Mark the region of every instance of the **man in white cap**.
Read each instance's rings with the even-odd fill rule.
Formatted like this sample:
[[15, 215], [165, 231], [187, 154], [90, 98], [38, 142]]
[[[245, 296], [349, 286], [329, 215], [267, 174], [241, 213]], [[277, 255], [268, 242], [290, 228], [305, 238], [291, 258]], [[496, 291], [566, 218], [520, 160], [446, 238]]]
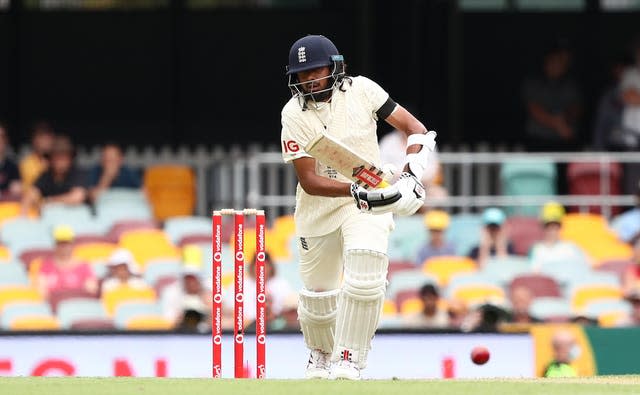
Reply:
[[143, 288], [147, 288], [148, 286], [144, 280], [137, 276], [138, 272], [136, 263], [133, 256], [129, 250], [122, 248], [115, 250], [109, 258], [107, 263], [108, 269], [108, 276], [104, 281], [102, 285], [102, 293], [107, 292], [120, 287]]

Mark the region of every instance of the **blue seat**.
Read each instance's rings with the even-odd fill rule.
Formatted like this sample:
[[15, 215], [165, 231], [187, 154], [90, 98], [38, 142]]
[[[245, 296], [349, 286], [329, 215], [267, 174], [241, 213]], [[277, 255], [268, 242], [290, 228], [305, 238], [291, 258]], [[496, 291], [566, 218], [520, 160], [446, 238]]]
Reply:
[[554, 278], [561, 286], [566, 287], [574, 279], [585, 275], [592, 270], [589, 265], [582, 261], [578, 260], [565, 260], [567, 261], [552, 262], [548, 262], [540, 266], [540, 272]]
[[455, 246], [457, 255], [463, 256], [467, 256], [473, 247], [479, 244], [481, 232], [483, 226], [481, 216], [477, 214], [458, 214], [451, 216], [450, 224], [446, 231], [445, 235], [446, 239], [452, 242]]
[[141, 204], [148, 205], [148, 200], [141, 189], [123, 188], [110, 188], [100, 194], [96, 202], [96, 206], [120, 205], [123, 204]]
[[517, 276], [531, 271], [531, 266], [528, 258], [517, 256], [508, 256], [503, 258], [493, 257], [488, 260], [482, 269], [482, 273], [497, 280], [500, 285], [505, 286], [508, 284]]
[[[550, 196], [556, 194], [556, 171], [554, 163], [548, 159], [538, 159], [536, 160], [523, 160], [506, 162], [502, 164], [500, 176], [502, 185], [503, 195], [516, 196], [536, 196], [543, 195]], [[525, 215], [536, 216], [539, 214], [540, 206], [530, 206], [507, 207], [506, 210], [510, 215]]]
[[425, 244], [428, 240], [428, 233], [426, 229], [421, 215], [415, 215], [407, 217], [399, 217], [395, 218], [395, 228], [390, 234], [388, 251], [390, 260], [406, 260], [415, 261], [418, 252], [421, 246]]
[[18, 318], [26, 316], [51, 316], [52, 314], [50, 306], [44, 303], [22, 302], [17, 302], [13, 303], [10, 303], [5, 306], [1, 315], [0, 316], [2, 329], [9, 329], [12, 321]]
[[71, 225], [71, 222], [79, 224], [79, 223], [92, 221], [93, 217], [89, 207], [85, 205], [46, 204], [42, 209], [41, 214], [41, 221], [48, 226], [51, 227], [61, 224], [66, 224]]
[[451, 298], [456, 289], [460, 287], [471, 285], [491, 285], [500, 287], [501, 285], [495, 278], [484, 273], [479, 272], [477, 273], [468, 274], [466, 273], [455, 275], [451, 278], [447, 286], [444, 294], [447, 299]]
[[186, 235], [195, 234], [205, 234], [210, 235], [212, 231], [212, 226], [211, 221], [208, 217], [185, 216], [180, 217], [175, 217], [169, 218], [165, 221], [164, 230], [172, 241], [176, 244]]
[[626, 314], [630, 314], [632, 310], [632, 306], [629, 302], [620, 300], [621, 301], [610, 300], [606, 301], [597, 301], [589, 303], [584, 307], [584, 313], [589, 317], [595, 318], [599, 317], [602, 313], [617, 312], [622, 312]]
[[114, 323], [117, 329], [125, 329], [127, 321], [137, 316], [146, 315], [162, 315], [162, 310], [161, 305], [157, 303], [131, 302], [120, 303], [116, 309], [114, 315]]
[[29, 284], [29, 279], [23, 265], [21, 263], [13, 262], [8, 263], [4, 263], [0, 264], [0, 286], [27, 285]]
[[25, 250], [35, 248], [49, 248], [54, 245], [51, 230], [47, 225], [40, 221], [23, 218], [16, 218], [3, 224], [0, 236], [3, 244], [9, 247], [12, 252], [13, 256], [18, 256]]
[[415, 270], [408, 270], [395, 273], [389, 282], [386, 294], [387, 299], [395, 300], [397, 293], [404, 290], [417, 290], [427, 283], [437, 286], [438, 283], [436, 278], [423, 272], [420, 268]]
[[106, 227], [109, 228], [115, 223], [119, 221], [130, 220], [152, 220], [153, 216], [151, 208], [147, 203], [124, 203], [120, 202], [106, 205], [100, 205], [96, 207], [97, 220]]
[[182, 270], [182, 264], [178, 261], [158, 261], [154, 260], [149, 262], [145, 265], [145, 270], [143, 276], [146, 283], [152, 287], [156, 284], [157, 280], [163, 277], [170, 276], [177, 277], [181, 274]]
[[570, 303], [569, 301], [563, 298], [547, 297], [541, 297], [534, 299], [528, 312], [534, 317], [544, 320], [555, 317], [563, 317], [568, 318], [573, 315]]
[[101, 301], [97, 299], [83, 298], [75, 298], [65, 300], [59, 303], [57, 309], [57, 316], [62, 329], [69, 329], [72, 325], [74, 321], [96, 319], [104, 319], [108, 318]]

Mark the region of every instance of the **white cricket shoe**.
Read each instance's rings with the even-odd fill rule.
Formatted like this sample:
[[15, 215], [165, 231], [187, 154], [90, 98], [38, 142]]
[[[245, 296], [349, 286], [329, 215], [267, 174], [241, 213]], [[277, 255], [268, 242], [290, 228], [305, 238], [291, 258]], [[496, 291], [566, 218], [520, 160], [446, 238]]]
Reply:
[[330, 373], [329, 378], [334, 380], [338, 379], [349, 380], [361, 380], [361, 374], [359, 366], [355, 363], [351, 361], [347, 360], [340, 360], [332, 364]]
[[310, 354], [309, 360], [306, 368], [305, 377], [308, 379], [326, 379], [329, 377], [330, 361], [331, 353], [325, 353], [320, 350], [312, 350]]

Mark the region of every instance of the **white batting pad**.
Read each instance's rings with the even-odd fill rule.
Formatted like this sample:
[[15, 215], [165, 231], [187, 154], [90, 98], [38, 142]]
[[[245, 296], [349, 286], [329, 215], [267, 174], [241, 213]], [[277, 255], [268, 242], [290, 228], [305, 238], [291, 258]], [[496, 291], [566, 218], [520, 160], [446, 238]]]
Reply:
[[385, 294], [388, 259], [385, 254], [369, 250], [348, 250], [345, 255], [344, 274], [344, 282], [339, 301], [336, 321], [335, 344], [332, 360], [348, 359], [358, 364], [363, 369], [366, 365], [367, 354], [371, 346], [371, 341], [377, 328], [382, 310]]
[[307, 347], [312, 350], [317, 349], [327, 353], [332, 353], [334, 345], [334, 335], [338, 298], [340, 291], [339, 289], [323, 292], [315, 292], [304, 289], [299, 293], [298, 314], [301, 328]]

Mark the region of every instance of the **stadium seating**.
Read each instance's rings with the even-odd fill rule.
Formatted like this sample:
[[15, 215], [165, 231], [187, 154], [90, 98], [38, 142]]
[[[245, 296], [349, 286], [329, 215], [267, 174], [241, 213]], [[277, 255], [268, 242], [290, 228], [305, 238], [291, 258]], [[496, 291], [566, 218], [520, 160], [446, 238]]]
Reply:
[[472, 248], [478, 244], [480, 240], [481, 230], [483, 226], [481, 216], [476, 214], [457, 214], [451, 216], [450, 224], [445, 233], [445, 238], [454, 244], [457, 255], [466, 256], [468, 255]]
[[452, 298], [460, 300], [469, 306], [481, 304], [487, 302], [491, 302], [504, 303], [505, 299], [505, 295], [503, 290], [501, 287], [493, 285], [473, 285], [462, 285], [451, 291]]
[[155, 302], [156, 298], [155, 291], [151, 288], [133, 288], [124, 286], [105, 292], [102, 296], [102, 302], [106, 311], [108, 316], [112, 317], [114, 314], [117, 308], [121, 303], [134, 302]]
[[73, 255], [75, 259], [92, 263], [97, 262], [105, 262], [118, 247], [118, 245], [111, 243], [85, 243], [87, 244], [76, 245], [73, 250]]
[[394, 301], [390, 300], [385, 300], [383, 304], [382, 315], [384, 316], [393, 315], [397, 314], [397, 310], [398, 310]]
[[195, 207], [195, 199], [196, 183], [194, 171], [190, 167], [179, 165], [156, 165], [147, 167], [144, 176], [144, 187], [148, 194], [149, 200], [153, 208], [154, 217], [160, 220], [164, 220], [171, 217], [192, 215]]
[[119, 304], [115, 311], [113, 320], [117, 329], [125, 329], [128, 323], [134, 318], [152, 316], [158, 316], [162, 314], [162, 310], [159, 304], [152, 302], [128, 302]]
[[198, 234], [208, 235], [210, 241], [211, 237], [212, 227], [211, 219], [206, 217], [183, 216], [179, 217], [173, 217], [169, 218], [165, 221], [164, 228], [165, 232], [173, 243], [177, 244], [184, 236]]
[[89, 207], [85, 205], [46, 204], [41, 210], [40, 220], [46, 225], [51, 228], [62, 223], [73, 227], [76, 234], [83, 232], [78, 232], [72, 224], [76, 225], [93, 222], [93, 217]]
[[81, 319], [73, 322], [70, 329], [76, 331], [107, 331], [116, 329], [113, 323], [110, 319]]
[[529, 312], [532, 316], [542, 320], [545, 320], [561, 318], [568, 319], [573, 315], [571, 305], [565, 298], [541, 297], [533, 300], [531, 304]]
[[128, 220], [121, 220], [114, 222], [108, 232], [108, 236], [111, 241], [117, 243], [123, 233], [135, 230], [155, 229], [159, 229], [159, 227], [155, 220], [151, 219], [132, 219]]
[[[578, 162], [567, 165], [567, 175], [569, 186], [569, 193], [572, 195], [597, 195], [605, 193], [613, 195], [621, 195], [621, 186], [622, 166], [618, 163], [601, 163], [597, 162], [585, 163]], [[601, 187], [601, 176], [608, 178], [609, 182], [606, 192]], [[589, 206], [589, 212], [594, 213], [600, 213], [600, 206]], [[612, 213], [616, 214], [620, 211], [620, 207], [613, 207]], [[576, 210], [579, 208], [572, 208]]]
[[91, 299], [98, 301], [98, 296], [87, 291], [78, 289], [74, 290], [64, 290], [54, 290], [50, 293], [48, 297], [48, 301], [54, 313], [57, 313], [58, 306], [63, 302], [69, 300], [82, 299], [80, 300]]
[[542, 239], [543, 231], [538, 218], [530, 216], [509, 216], [505, 223], [505, 228], [508, 232], [508, 238], [512, 241], [514, 248], [516, 254], [526, 256], [534, 243]]
[[8, 303], [4, 308], [0, 317], [0, 322], [4, 330], [9, 329], [15, 320], [19, 318], [37, 316], [51, 316], [52, 314], [50, 307], [46, 303], [40, 302], [16, 302], [14, 303]]
[[588, 303], [615, 300], [621, 300], [623, 295], [621, 289], [616, 286], [602, 284], [604, 285], [589, 285], [579, 286], [572, 289], [570, 299], [571, 297], [571, 305], [574, 311], [578, 312], [583, 310]]
[[140, 316], [132, 318], [126, 322], [125, 329], [130, 330], [155, 331], [161, 331], [168, 330], [172, 329], [173, 325], [170, 321], [159, 315], [151, 315], [149, 316]]
[[397, 217], [395, 220], [395, 229], [391, 232], [389, 240], [389, 259], [394, 260], [402, 260], [411, 261], [416, 259], [416, 255], [421, 246], [427, 242], [428, 238], [428, 233], [424, 225], [422, 216], [417, 215], [406, 217]]
[[133, 204], [143, 205], [147, 204], [147, 199], [142, 190], [127, 188], [109, 188], [99, 195], [96, 202], [96, 206], [120, 205]]
[[17, 218], [12, 220], [8, 221], [3, 224], [0, 236], [3, 245], [8, 246], [14, 255], [19, 256], [24, 250], [35, 248], [49, 248], [53, 246], [53, 241], [50, 228], [45, 224], [37, 220], [22, 218]]
[[401, 307], [406, 300], [413, 299], [419, 299], [419, 288], [413, 288], [411, 289], [407, 289], [395, 292], [395, 296], [394, 300], [397, 310], [400, 311]]
[[624, 312], [618, 311], [613, 311], [607, 312], [601, 314], [597, 317], [598, 325], [604, 328], [615, 327], [627, 316]]
[[48, 315], [36, 316], [26, 316], [17, 318], [12, 321], [9, 327], [10, 330], [17, 331], [60, 330], [60, 325], [58, 321], [55, 317]]
[[436, 257], [428, 259], [424, 262], [423, 267], [424, 273], [436, 277], [440, 286], [446, 286], [453, 275], [460, 273], [468, 273], [475, 272], [477, 269], [476, 263], [471, 259], [466, 257], [448, 256], [444, 256], [440, 257]]
[[12, 255], [10, 250], [8, 247], [0, 245], [0, 264], [3, 262], [9, 262], [12, 257]]
[[104, 206], [98, 205], [96, 208], [97, 221], [103, 224], [107, 228], [111, 228], [116, 223], [123, 221], [129, 221], [136, 220], [149, 221], [153, 220], [153, 214], [151, 209], [147, 204], [139, 203], [120, 203], [118, 204], [111, 204]]
[[416, 297], [417, 298], [410, 298], [403, 301], [399, 309], [400, 313], [404, 316], [414, 314], [420, 312], [423, 308], [423, 303], [421, 299]]
[[[556, 181], [556, 171], [555, 166], [551, 160], [540, 159], [533, 161], [514, 161], [503, 163], [501, 168], [500, 175], [502, 186], [503, 195], [520, 196], [526, 196], [555, 195], [556, 191], [555, 183]], [[505, 210], [512, 215], [523, 215], [536, 216], [539, 212], [540, 206], [521, 206], [519, 207], [509, 207]]]
[[132, 253], [136, 261], [140, 267], [144, 267], [148, 261], [156, 259], [179, 259], [179, 251], [169, 240], [165, 233], [159, 230], [148, 230], [135, 230], [127, 232], [121, 235], [119, 243], [120, 247], [127, 249]]
[[524, 287], [530, 290], [534, 298], [543, 297], [563, 297], [560, 286], [552, 277], [542, 274], [533, 273], [529, 274], [521, 274], [512, 279], [508, 289], [511, 291], [518, 287]]
[[603, 315], [603, 314], [614, 313], [630, 314], [632, 309], [632, 308], [629, 302], [621, 300], [606, 300], [602, 301], [588, 302], [583, 308], [583, 312], [589, 317], [599, 317]]
[[437, 279], [435, 276], [425, 273], [419, 269], [409, 271], [404, 271], [396, 273], [390, 280], [387, 290], [387, 297], [390, 299], [395, 299], [397, 293], [406, 290], [417, 290], [425, 284], [430, 284], [437, 285]]
[[9, 286], [0, 288], [0, 313], [2, 313], [5, 306], [12, 303], [21, 302], [43, 302], [43, 298], [41, 294], [34, 289], [29, 286]]
[[585, 274], [591, 270], [588, 263], [576, 260], [564, 260], [566, 261], [552, 262], [548, 262], [540, 266], [540, 273], [547, 275], [557, 281], [562, 286], [568, 284], [572, 279]]
[[453, 298], [455, 292], [458, 288], [472, 286], [482, 286], [486, 285], [491, 286], [500, 286], [498, 281], [493, 277], [481, 272], [475, 272], [473, 273], [463, 273], [452, 276], [446, 288], [444, 295], [447, 299]]
[[70, 329], [76, 322], [81, 321], [99, 319], [104, 320], [108, 318], [103, 305], [98, 299], [82, 298], [72, 298], [59, 302], [57, 309], [57, 316], [62, 329]]
[[633, 263], [631, 260], [625, 259], [621, 260], [608, 260], [601, 262], [594, 268], [596, 271], [612, 273], [618, 276], [621, 282], [624, 274]]
[[505, 286], [511, 282], [514, 277], [531, 271], [531, 265], [528, 259], [520, 256], [507, 256], [505, 257], [493, 257], [489, 258], [482, 268], [482, 273], [497, 280], [500, 284]]
[[407, 270], [413, 270], [420, 267], [414, 262], [410, 261], [390, 261], [389, 264], [387, 277], [388, 279], [392, 278], [395, 273]]
[[23, 266], [19, 263], [0, 263], [0, 286], [27, 286], [29, 283], [29, 279], [25, 270]]
[[[17, 202], [0, 202], [0, 226], [6, 222], [17, 218], [21, 216], [21, 212], [22, 208], [21, 203]], [[30, 216], [34, 216], [33, 214]]]
[[179, 260], [154, 260], [147, 263], [143, 275], [145, 282], [153, 288], [161, 277], [172, 277], [176, 278], [182, 273], [182, 266]]

